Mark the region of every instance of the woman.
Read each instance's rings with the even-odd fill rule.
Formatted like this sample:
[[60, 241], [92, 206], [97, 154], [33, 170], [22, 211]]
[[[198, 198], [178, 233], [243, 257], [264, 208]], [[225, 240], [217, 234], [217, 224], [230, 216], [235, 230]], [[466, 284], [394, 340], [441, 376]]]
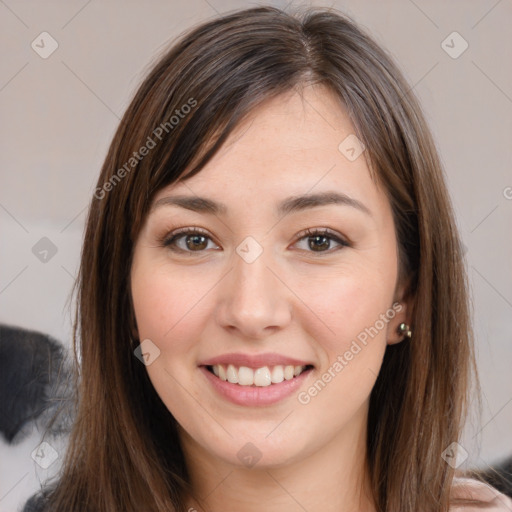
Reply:
[[190, 30], [159, 60], [137, 92], [114, 137], [90, 206], [79, 278], [75, 342], [80, 354], [77, 419], [60, 479], [49, 496], [47, 509], [54, 511], [315, 510], [386, 511], [510, 510], [512, 501], [477, 481], [455, 479], [455, 454], [471, 389], [470, 376], [474, 364], [462, 253], [438, 155], [417, 101], [391, 58], [351, 21], [329, 10], [312, 10], [296, 17], [268, 6], [233, 13]]

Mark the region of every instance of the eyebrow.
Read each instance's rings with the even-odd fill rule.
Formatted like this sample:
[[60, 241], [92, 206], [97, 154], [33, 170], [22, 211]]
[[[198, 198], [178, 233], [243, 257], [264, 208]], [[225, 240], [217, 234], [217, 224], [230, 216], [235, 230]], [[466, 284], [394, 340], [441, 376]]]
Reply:
[[[359, 210], [368, 215], [372, 215], [368, 207], [359, 201], [343, 193], [331, 191], [320, 193], [289, 197], [278, 204], [277, 209], [278, 214], [283, 215], [325, 205], [334, 204], [352, 207]], [[196, 196], [177, 195], [162, 198], [155, 202], [151, 209], [153, 211], [158, 208], [165, 205], [177, 206], [186, 209], [201, 213], [205, 213], [215, 215], [226, 214], [228, 210], [227, 206], [207, 198]]]

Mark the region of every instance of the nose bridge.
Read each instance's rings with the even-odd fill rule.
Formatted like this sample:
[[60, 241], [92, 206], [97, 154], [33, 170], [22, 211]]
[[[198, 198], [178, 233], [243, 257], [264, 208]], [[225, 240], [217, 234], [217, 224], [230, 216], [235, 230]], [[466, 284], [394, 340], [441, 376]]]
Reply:
[[253, 237], [248, 237], [236, 248], [232, 260], [232, 270], [224, 287], [218, 310], [218, 322], [225, 327], [237, 328], [241, 333], [251, 337], [258, 337], [268, 328], [284, 327], [290, 318], [290, 305], [287, 299], [285, 291], [268, 267], [273, 268], [271, 248], [264, 249]]
[[267, 267], [271, 262], [269, 261], [270, 249], [264, 250], [262, 246], [253, 239], [248, 237], [249, 239], [241, 243], [236, 249], [236, 254], [233, 255], [233, 288], [231, 291], [233, 299], [237, 298], [237, 304], [239, 312], [243, 314], [250, 313], [244, 309], [251, 310], [253, 315], [258, 314], [262, 315], [265, 310], [270, 310], [276, 296], [275, 283], [270, 283], [270, 279], [275, 280], [272, 274]]
[[264, 251], [262, 246], [256, 247], [249, 242], [246, 244], [242, 243], [237, 247], [236, 252], [233, 256], [233, 269], [235, 285], [240, 291], [243, 297], [247, 296], [249, 297], [257, 295], [265, 294], [265, 290], [268, 286], [269, 277], [273, 277], [267, 267], [270, 263], [269, 258], [270, 249]]

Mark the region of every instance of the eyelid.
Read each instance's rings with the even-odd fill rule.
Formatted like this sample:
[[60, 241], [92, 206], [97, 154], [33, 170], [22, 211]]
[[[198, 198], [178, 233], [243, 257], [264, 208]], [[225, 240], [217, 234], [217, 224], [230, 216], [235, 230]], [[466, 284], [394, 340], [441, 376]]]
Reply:
[[351, 246], [352, 244], [347, 237], [344, 236], [329, 228], [322, 227], [318, 228], [308, 228], [302, 231], [296, 235], [296, 241], [297, 241], [307, 236], [313, 237], [314, 236], [328, 236], [344, 246]]
[[[330, 249], [326, 251], [305, 251], [314, 255], [330, 254], [343, 247], [351, 247], [352, 243], [348, 239], [329, 228], [322, 227], [320, 228], [308, 228], [298, 233], [293, 244], [295, 244], [305, 238], [317, 236], [326, 236], [341, 246], [336, 249]], [[193, 225], [175, 229], [170, 232], [167, 231], [163, 236], [158, 238], [159, 245], [170, 248], [172, 242], [181, 236], [199, 234], [209, 238], [215, 245], [219, 245], [208, 231], [198, 226]], [[174, 246], [172, 250], [178, 252], [182, 252], [189, 254], [206, 252], [205, 250], [199, 251], [187, 251]]]
[[[191, 225], [184, 227], [175, 229], [170, 231], [166, 231], [163, 236], [157, 238], [158, 243], [166, 248], [174, 239], [181, 235], [194, 234], [199, 234], [207, 237], [213, 241], [217, 245], [219, 245], [215, 240], [213, 236], [206, 230], [198, 226]], [[187, 252], [194, 252], [192, 251], [184, 251]]]

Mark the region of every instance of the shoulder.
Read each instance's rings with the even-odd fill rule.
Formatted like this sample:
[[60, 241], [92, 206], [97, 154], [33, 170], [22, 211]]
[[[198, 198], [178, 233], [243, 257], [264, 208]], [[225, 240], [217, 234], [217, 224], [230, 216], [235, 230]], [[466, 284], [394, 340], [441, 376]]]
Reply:
[[472, 478], [462, 477], [456, 477], [453, 481], [451, 493], [451, 503], [450, 512], [477, 512], [483, 510], [487, 512], [512, 512], [512, 499], [489, 485], [485, 483]]

